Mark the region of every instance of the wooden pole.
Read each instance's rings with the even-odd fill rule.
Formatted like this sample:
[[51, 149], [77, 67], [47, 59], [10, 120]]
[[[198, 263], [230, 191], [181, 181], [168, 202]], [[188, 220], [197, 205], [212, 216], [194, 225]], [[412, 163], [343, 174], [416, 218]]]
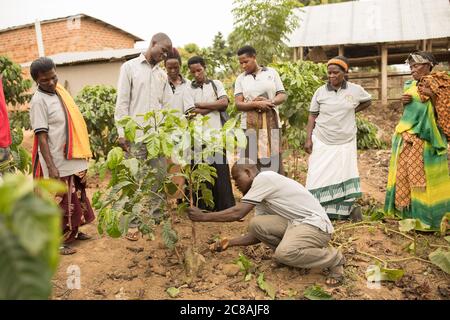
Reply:
[[300, 60], [303, 61], [304, 59], [303, 51], [303, 47], [298, 47]]
[[294, 47], [293, 50], [293, 60], [296, 61], [298, 60], [297, 49], [297, 47]]
[[339, 45], [338, 48], [338, 54], [339, 56], [343, 56], [345, 55], [344, 52], [344, 45]]
[[427, 49], [427, 40], [425, 39], [423, 40], [422, 41], [422, 51], [426, 51]]
[[387, 75], [388, 59], [388, 51], [387, 44], [383, 43], [381, 47], [381, 99], [383, 106], [387, 105], [388, 101], [388, 85], [387, 83], [388, 79]]

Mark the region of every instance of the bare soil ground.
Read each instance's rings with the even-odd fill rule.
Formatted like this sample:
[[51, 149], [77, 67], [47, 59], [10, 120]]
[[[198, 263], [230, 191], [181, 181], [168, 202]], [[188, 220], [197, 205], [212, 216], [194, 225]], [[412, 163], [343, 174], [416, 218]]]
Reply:
[[[255, 267], [253, 273], [257, 276], [260, 272], [264, 272], [266, 280], [275, 287], [278, 299], [303, 299], [303, 291], [311, 285], [318, 284], [337, 299], [450, 299], [450, 276], [431, 264], [419, 260], [411, 259], [412, 255], [403, 249], [412, 242], [403, 236], [386, 229], [398, 230], [397, 221], [387, 221], [383, 224], [361, 225], [353, 225], [348, 222], [335, 222], [337, 231], [333, 239], [335, 247], [340, 245], [347, 259], [344, 284], [336, 288], [327, 288], [324, 275], [318, 270], [311, 270], [309, 274], [304, 274], [298, 269], [274, 264], [271, 250], [263, 245], [244, 248], [231, 248], [221, 253], [212, 253], [207, 250], [207, 241], [217, 237], [233, 237], [245, 232], [250, 215], [244, 222], [224, 223], [196, 223], [198, 247], [206, 259], [206, 265], [201, 277], [188, 286], [184, 284], [185, 275], [183, 266], [179, 264], [176, 255], [165, 248], [160, 236], [161, 226], [157, 228], [156, 240], [152, 241], [142, 238], [135, 242], [98, 235], [95, 223], [84, 227], [82, 230], [94, 236], [91, 240], [76, 243], [77, 254], [61, 257], [60, 266], [53, 280], [54, 286], [53, 299], [170, 299], [166, 292], [169, 287], [181, 287], [177, 299], [268, 299], [264, 292], [259, 289], [255, 277], [248, 281], [244, 281], [244, 275], [234, 263], [240, 253], [246, 254]], [[371, 288], [366, 279], [365, 274], [369, 265], [373, 265], [375, 261], [372, 255], [385, 260], [399, 259], [404, 261], [389, 263], [389, 268], [400, 268], [405, 270], [405, 276], [397, 282], [383, 282], [380, 288]], [[181, 217], [174, 227], [179, 234], [179, 251], [183, 252], [191, 243], [191, 223], [186, 217]], [[418, 256], [427, 259], [428, 253], [435, 249], [426, 246], [425, 241], [440, 245], [447, 245], [444, 239], [429, 234], [419, 235]], [[68, 268], [73, 265], [78, 266], [81, 272], [81, 290], [67, 290]], [[89, 189], [90, 194], [98, 188]]]

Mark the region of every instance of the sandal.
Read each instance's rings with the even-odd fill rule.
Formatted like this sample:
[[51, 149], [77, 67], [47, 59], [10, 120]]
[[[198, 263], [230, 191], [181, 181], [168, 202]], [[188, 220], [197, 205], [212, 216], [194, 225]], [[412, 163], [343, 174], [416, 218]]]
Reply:
[[214, 243], [209, 246], [209, 249], [213, 252], [220, 252], [224, 251], [228, 248], [229, 242], [230, 241], [226, 238], [224, 238], [218, 240]]
[[61, 256], [62, 255], [70, 255], [76, 253], [77, 251], [76, 249], [72, 248], [67, 245], [64, 245], [59, 248]]
[[343, 255], [342, 258], [339, 264], [334, 267], [330, 268], [329, 269], [329, 273], [327, 277], [325, 282], [328, 286], [333, 287], [341, 286], [344, 280], [344, 270], [345, 258]]
[[138, 241], [139, 237], [139, 231], [134, 231], [136, 232], [128, 232], [126, 236], [124, 237], [128, 240], [133, 241]]
[[88, 240], [92, 238], [92, 236], [90, 236], [87, 234], [82, 232], [78, 232], [77, 236], [76, 237], [77, 240]]

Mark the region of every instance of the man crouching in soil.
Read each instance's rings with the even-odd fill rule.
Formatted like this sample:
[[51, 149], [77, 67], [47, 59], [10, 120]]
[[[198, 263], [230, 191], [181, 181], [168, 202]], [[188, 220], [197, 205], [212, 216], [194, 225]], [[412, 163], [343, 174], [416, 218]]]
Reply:
[[232, 175], [237, 187], [244, 195], [240, 203], [223, 211], [206, 213], [195, 207], [188, 209], [188, 216], [192, 221], [205, 222], [229, 222], [242, 220], [255, 206], [256, 210], [255, 216], [250, 221], [248, 233], [242, 236], [218, 243], [217, 251], [221, 251], [233, 246], [245, 246], [252, 245], [262, 242], [270, 247], [275, 251], [274, 258], [279, 263], [298, 268], [327, 268], [329, 273], [326, 283], [331, 286], [341, 285], [343, 278], [343, 268], [345, 260], [341, 252], [328, 245], [334, 229], [326, 213], [318, 201], [304, 186], [293, 180], [271, 171], [260, 172], [255, 164], [250, 164], [248, 159], [241, 159], [232, 168]]

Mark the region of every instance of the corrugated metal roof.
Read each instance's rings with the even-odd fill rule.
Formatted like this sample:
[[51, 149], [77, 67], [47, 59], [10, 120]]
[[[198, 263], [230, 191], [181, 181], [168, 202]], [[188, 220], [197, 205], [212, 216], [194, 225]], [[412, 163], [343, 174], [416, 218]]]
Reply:
[[[52, 23], [65, 20], [70, 21], [77, 18], [85, 18], [93, 20], [96, 22], [101, 23], [127, 35], [134, 39], [136, 41], [142, 41], [144, 40], [124, 30], [97, 18], [82, 13], [76, 15], [70, 16], [51, 19], [40, 21], [41, 25], [43, 24]], [[15, 26], [10, 27], [0, 30], [0, 34], [1, 33], [13, 30], [25, 28], [30, 27], [34, 27], [35, 23], [34, 22], [32, 23]]]
[[[144, 49], [131, 48], [133, 49], [122, 49], [106, 50], [98, 51], [76, 52], [69, 52], [61, 53], [49, 56], [48, 58], [52, 59], [57, 66], [60, 65], [75, 64], [92, 62], [121, 60], [125, 59], [132, 58], [139, 55]], [[28, 67], [31, 65], [32, 61], [25, 63], [21, 64], [22, 67]]]
[[288, 45], [292, 47], [307, 46], [316, 46], [388, 42], [407, 41], [425, 39], [444, 38], [450, 36], [450, 5], [449, 0], [373, 0], [371, 1], [354, 1], [342, 3], [306, 7], [296, 12], [300, 18], [300, 25], [289, 37]]

